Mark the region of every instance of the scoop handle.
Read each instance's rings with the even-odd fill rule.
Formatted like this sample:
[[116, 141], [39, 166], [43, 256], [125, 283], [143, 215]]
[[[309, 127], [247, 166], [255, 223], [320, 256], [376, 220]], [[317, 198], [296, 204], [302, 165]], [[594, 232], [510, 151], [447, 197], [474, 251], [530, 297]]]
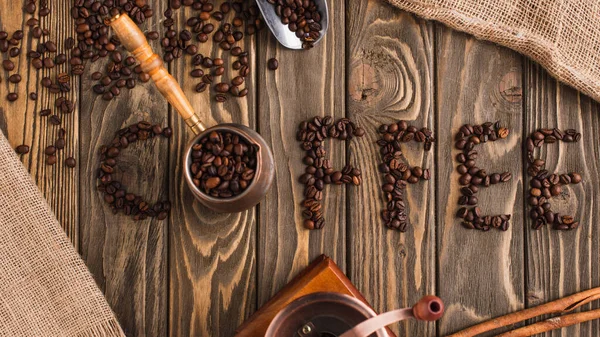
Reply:
[[110, 21], [110, 25], [117, 36], [123, 45], [140, 63], [142, 69], [145, 73], [149, 74], [160, 92], [175, 109], [185, 121], [195, 134], [205, 131], [205, 127], [198, 117], [195, 113], [189, 101], [175, 78], [169, 74], [162, 60], [158, 55], [154, 53], [145, 36], [139, 28], [126, 13], [114, 16]]

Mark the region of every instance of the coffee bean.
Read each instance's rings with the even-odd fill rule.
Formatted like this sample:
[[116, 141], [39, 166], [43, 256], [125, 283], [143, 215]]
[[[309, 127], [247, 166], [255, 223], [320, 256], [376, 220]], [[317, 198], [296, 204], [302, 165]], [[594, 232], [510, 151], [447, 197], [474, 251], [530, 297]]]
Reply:
[[3, 67], [5, 71], [10, 71], [14, 70], [15, 67], [13, 62], [9, 60], [4, 60], [2, 63]]
[[45, 153], [47, 155], [54, 155], [56, 152], [56, 148], [53, 146], [48, 146], [47, 148], [46, 146]]
[[17, 154], [24, 155], [22, 154], [27, 154], [29, 152], [30, 148], [28, 145], [23, 145], [25, 144], [17, 146], [15, 150]]
[[49, 122], [54, 125], [60, 125], [61, 123], [61, 119], [60, 117], [56, 115], [53, 115], [49, 117]]
[[151, 31], [147, 33], [146, 32], [146, 37], [147, 35], [148, 39], [153, 40], [157, 40], [159, 37], [160, 36], [158, 32], [156, 31]]
[[9, 77], [9, 82], [14, 83], [19, 83], [21, 80], [21, 76], [18, 74], [14, 74]]
[[205, 82], [201, 82], [197, 84], [195, 88], [195, 91], [198, 93], [205, 91], [207, 87], [207, 84]]
[[268, 69], [270, 70], [274, 70], [278, 69], [279, 63], [278, 65], [278, 60], [276, 58], [272, 58], [268, 60]]

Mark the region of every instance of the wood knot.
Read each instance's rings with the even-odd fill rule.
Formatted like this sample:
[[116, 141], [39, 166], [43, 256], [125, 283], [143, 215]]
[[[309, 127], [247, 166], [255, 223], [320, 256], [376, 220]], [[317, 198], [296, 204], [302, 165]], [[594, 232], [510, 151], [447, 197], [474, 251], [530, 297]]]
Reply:
[[357, 102], [364, 102], [368, 103], [371, 102], [379, 90], [379, 84], [377, 80], [376, 70], [369, 64], [362, 61], [355, 67], [352, 70], [349, 81], [349, 94], [352, 99]]
[[512, 103], [516, 103], [521, 102], [522, 98], [522, 76], [521, 72], [513, 70], [505, 74], [502, 78], [499, 84], [499, 90], [502, 97], [507, 101]]

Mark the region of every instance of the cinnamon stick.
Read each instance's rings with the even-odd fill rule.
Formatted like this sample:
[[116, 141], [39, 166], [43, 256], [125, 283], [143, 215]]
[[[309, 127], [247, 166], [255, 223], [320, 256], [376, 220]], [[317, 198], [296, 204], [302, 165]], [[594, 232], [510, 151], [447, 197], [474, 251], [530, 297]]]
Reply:
[[536, 323], [501, 334], [495, 337], [521, 337], [530, 336], [557, 329], [577, 324], [591, 320], [600, 318], [600, 309], [596, 309], [590, 311], [577, 313], [551, 318], [541, 322]]
[[597, 299], [600, 299], [600, 287], [598, 287], [571, 295], [563, 298], [534, 307], [489, 320], [446, 337], [468, 337], [475, 336], [482, 333], [500, 328], [542, 315], [549, 314], [564, 313], [568, 312]]

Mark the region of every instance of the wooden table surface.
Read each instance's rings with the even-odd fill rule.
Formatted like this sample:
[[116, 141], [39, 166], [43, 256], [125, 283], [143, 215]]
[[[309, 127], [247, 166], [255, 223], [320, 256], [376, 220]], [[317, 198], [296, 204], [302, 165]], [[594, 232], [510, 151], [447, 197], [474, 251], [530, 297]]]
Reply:
[[[485, 319], [542, 303], [577, 291], [600, 286], [599, 246], [600, 106], [585, 95], [558, 83], [535, 63], [511, 51], [403, 12], [381, 1], [328, 0], [331, 22], [326, 38], [310, 52], [284, 50], [266, 30], [244, 40], [245, 48], [251, 51], [252, 75], [248, 80], [251, 95], [218, 104], [206, 93], [194, 94], [188, 57], [169, 66], [206, 124], [237, 122], [258, 129], [272, 147], [276, 162], [276, 179], [266, 199], [256, 208], [237, 214], [216, 214], [195, 202], [182, 177], [182, 151], [192, 134], [150, 83], [140, 85], [108, 103], [92, 92], [89, 74], [102, 68], [104, 61], [91, 64], [82, 79], [72, 79], [73, 90], [67, 95], [76, 103], [76, 111], [63, 120], [68, 140], [59, 162], [71, 154], [78, 160], [76, 169], [45, 165], [43, 149], [53, 141], [58, 129], [36, 113], [54, 102], [54, 96], [43, 90], [37, 102], [22, 98], [12, 104], [3, 99], [11, 88], [3, 72], [0, 87], [0, 127], [12, 145], [29, 144], [33, 151], [21, 158], [82, 256], [128, 335], [135, 336], [231, 336], [238, 325], [320, 254], [331, 256], [378, 311], [409, 306], [425, 294], [437, 294], [445, 300], [448, 312], [439, 323], [408, 323], [392, 326], [399, 336], [442, 336]], [[327, 186], [324, 199], [325, 229], [309, 232], [302, 227], [302, 187], [297, 180], [304, 170], [300, 145], [294, 138], [299, 123], [316, 115], [351, 119], [366, 130], [366, 136], [348, 142], [332, 141], [326, 145], [335, 168], [349, 163], [362, 169], [364, 181], [360, 187]], [[499, 120], [512, 131], [507, 139], [479, 147], [487, 171], [511, 171], [512, 181], [480, 191], [480, 202], [486, 212], [513, 214], [508, 232], [463, 230], [455, 216], [459, 192], [453, 136], [462, 124]], [[414, 145], [404, 146], [409, 163], [431, 168], [433, 180], [409, 186], [406, 196], [411, 226], [406, 234], [386, 229], [379, 216], [383, 206], [377, 126], [402, 119], [434, 130], [437, 141], [429, 153]], [[173, 209], [168, 220], [134, 221], [123, 215], [113, 215], [95, 188], [99, 146], [110, 141], [117, 129], [141, 120], [171, 125], [175, 133], [171, 140], [154, 140], [124, 150], [120, 173], [125, 184], [150, 200], [172, 200]], [[526, 136], [539, 127], [577, 128], [583, 135], [579, 143], [543, 147], [541, 154], [550, 170], [582, 173], [583, 184], [568, 186], [552, 203], [558, 211], [571, 211], [582, 223], [577, 231], [532, 230], [525, 203], [528, 188], [522, 144]], [[75, 30], [69, 15], [70, 1], [50, 0], [52, 14], [41, 22], [52, 30], [52, 37], [61, 45]], [[11, 32], [26, 25], [20, 1], [0, 2], [0, 27]], [[40, 79], [55, 72], [32, 70], [23, 54], [16, 63], [25, 80], [17, 86], [20, 94], [40, 89]], [[546, 336], [597, 336], [600, 328], [598, 320], [552, 333]], [[149, 1], [157, 14], [144, 26], [164, 30], [160, 22], [168, 1]], [[200, 53], [216, 56], [223, 52], [208, 43], [201, 46]], [[278, 71], [267, 71], [266, 61], [273, 56], [280, 62]], [[174, 14], [180, 21], [191, 15], [182, 9]], [[583, 309], [597, 308], [598, 302]]]

